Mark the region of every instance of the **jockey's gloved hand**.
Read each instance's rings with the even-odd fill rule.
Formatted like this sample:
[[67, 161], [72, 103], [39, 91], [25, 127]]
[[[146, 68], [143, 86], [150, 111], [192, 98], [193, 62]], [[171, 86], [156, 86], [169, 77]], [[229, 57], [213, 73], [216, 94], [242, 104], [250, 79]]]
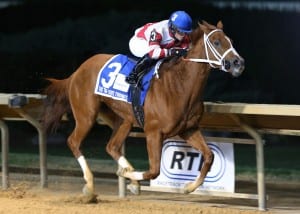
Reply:
[[177, 57], [185, 56], [187, 53], [187, 49], [175, 47], [176, 48], [173, 48], [169, 49], [168, 54], [170, 56], [179, 56]]

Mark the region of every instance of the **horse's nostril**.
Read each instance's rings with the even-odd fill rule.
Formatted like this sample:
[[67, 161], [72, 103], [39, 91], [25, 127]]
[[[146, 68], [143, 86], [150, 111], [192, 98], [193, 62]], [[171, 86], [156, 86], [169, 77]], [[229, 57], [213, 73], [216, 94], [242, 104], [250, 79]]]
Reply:
[[241, 65], [241, 64], [240, 60], [236, 59], [233, 61], [233, 65], [236, 67], [242, 66]]
[[224, 62], [224, 68], [227, 70], [229, 70], [231, 66], [231, 65], [230, 61], [226, 60]]
[[232, 61], [234, 67], [237, 68], [243, 68], [245, 66], [244, 59], [242, 58], [237, 58]]

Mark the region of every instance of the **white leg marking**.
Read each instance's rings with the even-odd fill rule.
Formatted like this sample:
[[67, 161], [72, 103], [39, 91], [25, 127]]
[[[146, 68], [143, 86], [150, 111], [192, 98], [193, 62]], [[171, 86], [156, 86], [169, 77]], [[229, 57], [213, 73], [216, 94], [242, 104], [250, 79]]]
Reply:
[[124, 156], [122, 156], [118, 159], [118, 163], [121, 167], [121, 168], [125, 169], [128, 168], [132, 170], [130, 171], [126, 171], [123, 175], [123, 176], [128, 178], [132, 180], [143, 180], [143, 173], [145, 172], [141, 172], [133, 171], [134, 169]]
[[144, 172], [132, 172], [133, 176], [133, 179], [131, 180], [143, 180], [143, 176]]
[[80, 165], [83, 172], [85, 172], [85, 171], [88, 167], [87, 163], [84, 157], [85, 156], [81, 156], [77, 159]]
[[131, 165], [124, 156], [121, 156], [118, 160], [118, 164], [123, 168], [133, 168]]
[[90, 173], [90, 171], [87, 163], [85, 158], [83, 157], [85, 156], [81, 156], [77, 159], [79, 163], [84, 175], [84, 178], [87, 182], [89, 178], [88, 177], [87, 173]]
[[85, 158], [83, 157], [85, 156], [81, 156], [77, 159], [83, 172], [83, 176], [86, 182], [86, 184], [83, 189], [83, 193], [86, 195], [93, 195], [94, 191], [93, 175], [89, 168]]
[[134, 172], [127, 172], [123, 175], [126, 177], [132, 180], [143, 180], [143, 176], [144, 172], [132, 171]]

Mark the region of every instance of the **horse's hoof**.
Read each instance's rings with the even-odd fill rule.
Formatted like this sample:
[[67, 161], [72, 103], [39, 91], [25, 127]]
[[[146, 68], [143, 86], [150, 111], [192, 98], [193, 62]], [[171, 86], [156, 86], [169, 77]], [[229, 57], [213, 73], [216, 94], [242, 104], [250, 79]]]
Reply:
[[188, 189], [184, 188], [182, 193], [185, 194], [189, 194], [190, 193]]
[[97, 203], [98, 201], [97, 196], [96, 194], [92, 194], [90, 195], [85, 195], [81, 197], [80, 198], [80, 202], [86, 204], [93, 203]]
[[138, 184], [133, 184], [131, 183], [127, 186], [131, 193], [135, 195], [140, 195], [140, 185]]
[[185, 184], [183, 191], [184, 194], [188, 194], [194, 191], [195, 189], [193, 186], [193, 182], [189, 182]]
[[83, 189], [82, 190], [82, 191], [85, 196], [89, 196], [94, 195], [94, 190], [93, 189], [88, 187], [87, 185], [84, 185]]

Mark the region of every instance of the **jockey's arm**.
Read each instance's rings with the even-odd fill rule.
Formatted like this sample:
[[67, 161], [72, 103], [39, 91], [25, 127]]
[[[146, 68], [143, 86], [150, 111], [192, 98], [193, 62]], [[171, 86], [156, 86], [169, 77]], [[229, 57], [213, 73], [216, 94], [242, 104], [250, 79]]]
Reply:
[[150, 50], [148, 54], [150, 58], [155, 59], [160, 59], [164, 58], [168, 56], [168, 49], [161, 48], [160, 46], [152, 46], [151, 45]]
[[162, 35], [154, 29], [153, 30], [150, 35], [149, 44], [149, 48], [150, 50], [148, 54], [150, 58], [155, 59], [160, 59], [168, 56], [168, 49], [162, 48], [160, 44], [162, 40]]

